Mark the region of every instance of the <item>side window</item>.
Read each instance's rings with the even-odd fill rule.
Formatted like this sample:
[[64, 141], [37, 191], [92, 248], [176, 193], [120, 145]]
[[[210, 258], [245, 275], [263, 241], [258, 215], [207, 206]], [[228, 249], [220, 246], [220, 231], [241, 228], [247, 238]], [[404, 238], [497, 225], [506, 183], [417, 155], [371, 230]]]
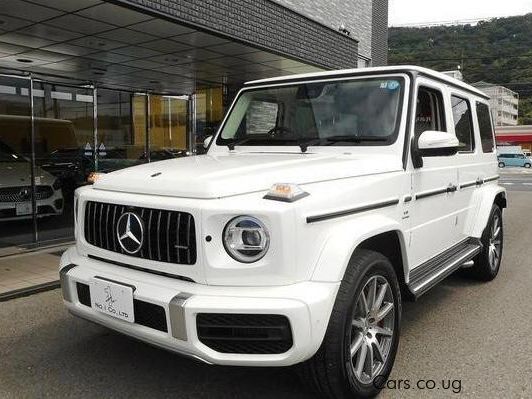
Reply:
[[476, 110], [477, 114], [480, 133], [481, 141], [482, 148], [484, 153], [490, 153], [494, 151], [495, 147], [493, 129], [489, 107], [485, 104], [476, 102]]
[[246, 135], [263, 134], [267, 133], [276, 126], [277, 122], [279, 107], [278, 103], [262, 101], [252, 101], [250, 104], [246, 114]]
[[415, 135], [417, 139], [423, 132], [428, 130], [439, 131], [446, 131], [445, 120], [445, 115], [443, 97], [440, 91], [423, 87], [419, 87], [416, 105], [415, 130]]
[[469, 101], [463, 98], [456, 96], [451, 96], [452, 112], [455, 129], [455, 133], [459, 141], [459, 151], [464, 152], [472, 152], [474, 149], [474, 137], [471, 113], [471, 107]]

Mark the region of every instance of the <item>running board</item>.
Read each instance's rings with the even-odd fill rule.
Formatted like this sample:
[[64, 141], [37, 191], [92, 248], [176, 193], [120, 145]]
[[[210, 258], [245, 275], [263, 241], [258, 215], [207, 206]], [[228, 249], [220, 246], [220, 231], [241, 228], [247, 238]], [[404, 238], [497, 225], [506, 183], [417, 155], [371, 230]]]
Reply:
[[440, 254], [416, 268], [410, 274], [410, 279], [408, 287], [416, 299], [418, 298], [441, 281], [458, 269], [465, 263], [470, 261], [481, 251], [482, 247], [480, 240], [471, 238], [456, 245]]

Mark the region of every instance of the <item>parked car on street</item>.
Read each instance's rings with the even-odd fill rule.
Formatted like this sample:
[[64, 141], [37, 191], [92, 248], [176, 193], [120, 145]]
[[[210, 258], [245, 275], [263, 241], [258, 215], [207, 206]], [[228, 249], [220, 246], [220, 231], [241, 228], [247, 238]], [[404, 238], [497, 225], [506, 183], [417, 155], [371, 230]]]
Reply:
[[498, 155], [498, 164], [501, 169], [507, 166], [513, 166], [520, 167], [531, 168], [532, 164], [532, 159], [526, 156], [523, 153], [519, 154], [513, 154], [515, 153], [507, 154], [502, 153]]
[[506, 190], [498, 184], [497, 155], [487, 96], [477, 89], [445, 75], [424, 68], [404, 66], [321, 72], [248, 82], [238, 94], [215, 137], [206, 140], [207, 153], [132, 167], [100, 176], [93, 185], [76, 190], [76, 244], [61, 257], [60, 274], [65, 306], [75, 315], [152, 344], [211, 364], [245, 366], [297, 366], [303, 378], [326, 398], [368, 397], [377, 394], [391, 372], [398, 347], [403, 301], [418, 298], [459, 268], [475, 279], [490, 281], [499, 273], [503, 247], [503, 210], [506, 206]]

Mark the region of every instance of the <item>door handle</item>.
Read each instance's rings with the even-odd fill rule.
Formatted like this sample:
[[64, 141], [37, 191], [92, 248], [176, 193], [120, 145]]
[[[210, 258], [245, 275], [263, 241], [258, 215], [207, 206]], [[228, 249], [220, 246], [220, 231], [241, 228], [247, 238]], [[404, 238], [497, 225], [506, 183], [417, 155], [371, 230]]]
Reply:
[[484, 180], [483, 179], [479, 177], [478, 179], [477, 177], [476, 184], [478, 186], [482, 185], [484, 184]]
[[447, 188], [447, 193], [453, 193], [457, 191], [457, 186], [451, 183]]

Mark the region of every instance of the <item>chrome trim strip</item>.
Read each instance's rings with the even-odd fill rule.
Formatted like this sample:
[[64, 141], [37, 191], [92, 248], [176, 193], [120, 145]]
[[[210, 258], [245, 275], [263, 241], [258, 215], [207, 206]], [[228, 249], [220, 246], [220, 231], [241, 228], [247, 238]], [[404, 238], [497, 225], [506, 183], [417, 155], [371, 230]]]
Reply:
[[395, 199], [381, 202], [369, 205], [366, 205], [354, 208], [334, 212], [318, 215], [306, 217], [307, 224], [314, 223], [326, 220], [342, 217], [348, 216], [359, 213], [383, 208], [399, 204], [399, 199], [397, 198]]
[[70, 289], [70, 287], [68, 281], [67, 273], [74, 268], [78, 266], [79, 265], [73, 264], [68, 264], [59, 271], [60, 279], [60, 283], [64, 300], [72, 303], [72, 295]]
[[479, 182], [477, 181], [471, 181], [466, 183], [460, 184], [460, 190], [472, 187], [479, 185]]
[[448, 191], [448, 187], [446, 187], [444, 188], [432, 190], [427, 191], [416, 194], [415, 197], [416, 200], [427, 198], [433, 196], [444, 194], [446, 194]]
[[494, 176], [488, 178], [485, 178], [484, 180], [485, 184], [487, 182], [495, 181], [500, 179], [500, 176], [498, 175]]
[[184, 307], [187, 300], [193, 295], [186, 293], [181, 293], [172, 298], [172, 299], [169, 303], [169, 315], [171, 331], [171, 335], [175, 338], [183, 341], [187, 341], [186, 321], [185, 316], [185, 311]]

